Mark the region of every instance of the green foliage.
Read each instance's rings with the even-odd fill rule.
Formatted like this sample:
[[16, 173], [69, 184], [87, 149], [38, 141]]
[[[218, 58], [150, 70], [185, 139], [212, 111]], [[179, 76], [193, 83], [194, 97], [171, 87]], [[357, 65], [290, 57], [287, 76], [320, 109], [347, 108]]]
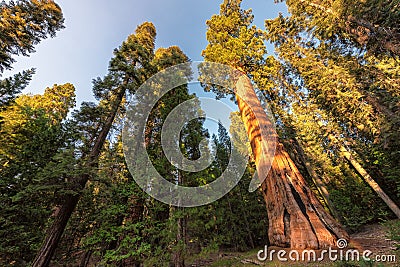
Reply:
[[23, 0], [13, 1], [7, 3], [4, 1], [0, 2], [0, 15], [1, 19], [0, 30], [1, 33], [0, 38], [0, 74], [6, 69], [11, 69], [11, 64], [16, 61], [11, 57], [14, 55], [22, 55], [26, 56], [30, 53], [34, 52], [34, 46], [49, 36], [54, 37], [57, 31], [63, 28], [64, 19], [60, 8], [54, 1], [40, 0]]
[[[395, 220], [393, 221], [388, 221], [384, 223], [384, 226], [388, 229], [387, 232], [387, 237], [394, 241], [399, 242], [400, 242], [400, 220]], [[400, 244], [398, 243], [395, 245], [399, 248], [400, 248]]]
[[[74, 264], [75, 259], [70, 257], [77, 249], [82, 249], [98, 258], [101, 264], [112, 265], [121, 263], [130, 264], [134, 262], [142, 262], [150, 257], [164, 262], [173, 251], [174, 237], [162, 229], [171, 229], [171, 223], [176, 217], [169, 218], [171, 212], [168, 206], [149, 199], [135, 183], [125, 164], [120, 136], [120, 125], [117, 119], [115, 130], [115, 139], [111, 138], [98, 160], [98, 168], [92, 170], [91, 179], [85, 190], [80, 203], [75, 214], [66, 230], [68, 238], [64, 239], [61, 247], [65, 248], [56, 255], [59, 260], [65, 257], [71, 258], [70, 264]], [[174, 64], [187, 61], [187, 57], [176, 47], [165, 49], [160, 49], [153, 55], [155, 31], [154, 26], [150, 23], [145, 23], [137, 29], [136, 34], [129, 37], [115, 53], [115, 57], [110, 63], [110, 73], [103, 79], [94, 80], [94, 93], [100, 101], [99, 105], [85, 103], [82, 107], [80, 112], [75, 113], [71, 126], [77, 133], [79, 149], [85, 153], [93, 144], [94, 137], [98, 136], [105, 119], [104, 112], [108, 113], [114, 96], [115, 88], [122, 86], [134, 93], [137, 86], [155, 71], [165, 68]], [[162, 126], [162, 121], [174, 106], [192, 97], [188, 95], [187, 88], [179, 88], [161, 100], [149, 119], [148, 124], [150, 130], [147, 136], [150, 140], [148, 149], [155, 166], [159, 166], [165, 174], [171, 174], [172, 169], [166, 159], [156, 157], [160, 151], [156, 144], [160, 142], [160, 131], [156, 130]], [[133, 61], [138, 63], [132, 68]], [[137, 66], [148, 66], [145, 68], [138, 68]], [[160, 249], [168, 247], [172, 249]], [[119, 113], [117, 117], [123, 114]]]
[[[67, 157], [68, 153], [62, 151], [67, 141], [63, 121], [66, 117], [68, 111], [75, 103], [74, 88], [71, 83], [46, 89], [44, 95], [22, 95], [0, 113], [2, 120], [2, 125], [0, 137], [0, 164], [1, 182], [0, 200], [3, 205], [0, 214], [0, 233], [3, 239], [0, 246], [1, 264], [7, 264], [13, 260], [18, 259], [18, 264], [25, 264], [31, 260], [41, 241], [49, 217], [55, 203], [53, 193], [61, 189], [64, 177], [59, 174], [71, 174], [72, 168], [68, 165], [73, 158]], [[54, 165], [52, 160], [57, 161], [62, 161], [61, 169]], [[50, 176], [49, 171], [56, 175]]]
[[250, 10], [240, 10], [240, 0], [225, 0], [221, 6], [219, 15], [213, 15], [211, 19], [207, 21], [208, 30], [207, 33], [207, 39], [209, 43], [202, 53], [206, 61], [211, 61], [229, 65], [235, 68], [240, 68], [250, 73], [256, 69], [263, 62], [265, 53], [265, 46], [263, 40], [263, 35], [262, 31], [251, 25], [253, 18]]
[[[228, 65], [235, 69], [242, 71], [253, 78], [257, 79], [264, 75], [263, 70], [270, 62], [265, 58], [266, 52], [265, 39], [264, 32], [252, 24], [253, 20], [252, 10], [243, 10], [240, 8], [241, 0], [224, 0], [220, 7], [220, 13], [212, 16], [211, 19], [206, 22], [207, 26], [207, 31], [206, 35], [208, 43], [207, 47], [202, 51], [202, 55], [206, 61]], [[211, 90], [219, 96], [232, 93], [225, 88], [208, 85], [204, 89]]]
[[[143, 173], [130, 173], [125, 162], [121, 137], [124, 97], [126, 92], [133, 94], [143, 82], [158, 71], [189, 60], [179, 47], [160, 48], [155, 51], [156, 30], [152, 23], [146, 21], [114, 51], [106, 76], [93, 80], [93, 93], [99, 103], [85, 103], [66, 121], [67, 115], [76, 102], [72, 84], [58, 85], [46, 89], [43, 95], [17, 95], [27, 86], [34, 72], [33, 68], [0, 81], [0, 222], [0, 265], [28, 265], [39, 248], [45, 232], [67, 197], [72, 195], [82, 197], [65, 231], [65, 236], [55, 256], [59, 264], [74, 266], [86, 254], [99, 266], [130, 266], [141, 264], [145, 266], [169, 266], [178, 255], [184, 260], [206, 257], [219, 250], [244, 251], [266, 245], [268, 224], [262, 192], [248, 193], [248, 185], [254, 173], [254, 163], [250, 161], [243, 177], [236, 187], [220, 200], [202, 207], [184, 209], [169, 206], [147, 196], [133, 179]], [[272, 108], [282, 141], [297, 140], [310, 160], [311, 167], [329, 190], [329, 197], [336, 215], [349, 230], [357, 230], [361, 225], [389, 218], [390, 212], [340, 153], [340, 145], [347, 147], [392, 198], [399, 203], [400, 196], [399, 127], [400, 67], [397, 59], [399, 39], [397, 1], [319, 1], [287, 0], [290, 16], [266, 20], [266, 32], [254, 26], [252, 11], [240, 9], [241, 0], [223, 0], [220, 12], [207, 21], [207, 39], [209, 43], [202, 54], [206, 60], [227, 64], [248, 74]], [[13, 56], [33, 53], [35, 44], [62, 29], [63, 19], [61, 10], [53, 1], [21, 0], [0, 3], [0, 73], [12, 67]], [[193, 98], [186, 86], [179, 86], [162, 97], [152, 111], [146, 126], [146, 148], [154, 166], [162, 176], [179, 185], [196, 186], [207, 184], [218, 178], [228, 165], [232, 145], [228, 131], [219, 124], [218, 135], [212, 136], [212, 145], [205, 153], [215, 152], [216, 158], [209, 168], [198, 173], [180, 171], [169, 162], [161, 148], [161, 129], [168, 114], [178, 105]], [[210, 137], [203, 125], [205, 119], [196, 119], [187, 123], [180, 133], [180, 149], [185, 158], [193, 160], [200, 158], [199, 142]], [[249, 154], [250, 148], [238, 114], [232, 114], [230, 135], [242, 154]], [[106, 137], [100, 155], [88, 164], [87, 159], [98, 139]], [[390, 239], [399, 240], [399, 225], [398, 221], [387, 224]], [[267, 57], [265, 41], [274, 43], [277, 57]], [[84, 190], [77, 182], [79, 177], [89, 172], [90, 178]], [[235, 264], [235, 260], [220, 260], [219, 265]], [[212, 87], [219, 97], [228, 91]], [[109, 118], [115, 118], [112, 127], [106, 128]], [[199, 114], [199, 106], [195, 105], [191, 112]], [[339, 266], [354, 266], [348, 262], [341, 262]], [[332, 141], [330, 134], [338, 140]]]
[[[5, 69], [11, 69], [14, 62], [13, 56], [22, 54], [26, 56], [30, 53], [34, 52], [34, 46], [44, 39], [48, 36], [54, 37], [57, 31], [63, 28], [64, 19], [61, 10], [58, 5], [51, 1], [34, 0], [36, 1], [21, 0], [19, 1], [0, 2], [0, 16], [1, 20], [0, 25], [0, 78]], [[4, 79], [0, 79], [0, 111], [12, 103], [16, 97], [30, 82], [35, 71], [35, 69], [26, 70]], [[2, 126], [2, 118], [0, 115], [0, 131]]]
[[29, 83], [35, 71], [34, 69], [29, 69], [31, 70], [24, 71], [15, 75], [12, 77], [1, 80], [0, 81], [0, 109], [3, 108], [8, 105], [15, 99], [16, 95], [20, 93]]
[[[81, 246], [75, 247], [72, 241], [62, 243], [62, 247], [70, 247], [56, 258], [66, 257], [78, 249], [93, 252], [93, 257], [105, 266], [118, 264], [122, 262], [128, 263], [141, 262], [146, 266], [167, 266], [177, 252], [187, 259], [203, 256], [220, 248], [243, 251], [253, 247], [264, 244], [267, 229], [265, 211], [261, 194], [251, 194], [247, 191], [250, 175], [254, 170], [249, 170], [244, 179], [231, 193], [215, 203], [202, 207], [186, 209], [173, 208], [147, 197], [135, 183], [124, 162], [121, 139], [117, 138], [116, 142], [106, 147], [100, 159], [97, 178], [90, 183], [76, 214], [67, 230], [68, 236], [82, 236]], [[214, 138], [217, 159], [210, 168], [200, 173], [190, 173], [180, 172], [181, 177], [180, 184], [194, 186], [212, 181], [212, 177], [218, 177], [226, 166], [229, 159], [230, 141], [226, 130], [220, 125], [219, 136]], [[188, 123], [181, 133], [182, 151], [190, 160], [199, 157], [198, 143], [209, 134], [202, 128], [203, 120], [195, 120]], [[157, 119], [168, 113], [165, 109], [171, 109], [185, 99], [193, 98], [187, 92], [187, 88], [179, 88], [162, 98], [147, 124], [156, 130], [158, 126]], [[152, 145], [160, 141], [160, 131], [149, 131], [148, 136], [148, 153], [153, 159], [154, 166], [169, 179], [176, 179], [176, 173], [167, 160], [159, 156], [159, 146]], [[178, 221], [185, 222], [185, 239], [178, 239]], [[159, 108], [164, 111], [158, 113]]]
[[353, 46], [358, 49], [365, 50], [370, 54], [374, 54], [380, 56], [392, 55], [396, 56], [400, 55], [399, 51], [397, 47], [400, 39], [399, 29], [395, 21], [399, 20], [399, 14], [397, 10], [398, 1], [386, 1], [382, 0], [372, 1], [341, 1], [339, 2], [317, 1], [289, 0], [286, 1], [289, 11], [304, 28], [308, 32], [310, 32], [321, 40], [339, 45], [343, 43], [348, 46]]
[[[284, 100], [279, 99], [274, 108], [278, 110], [279, 118], [285, 125], [295, 129], [295, 135], [306, 148], [308, 157], [312, 159], [317, 172], [331, 188], [333, 201], [342, 214], [353, 208], [352, 212], [342, 218], [351, 229], [372, 220], [376, 221], [391, 215], [366, 185], [359, 182], [353, 183], [351, 179], [357, 181], [357, 175], [342, 158], [339, 148], [343, 145], [355, 155], [357, 159], [390, 197], [398, 204], [398, 178], [399, 174], [398, 141], [398, 112], [399, 103], [398, 90], [393, 88], [400, 80], [392, 74], [397, 73], [399, 65], [394, 58], [387, 56], [396, 52], [387, 45], [398, 41], [394, 34], [392, 41], [377, 32], [388, 26], [386, 34], [393, 34], [399, 30], [382, 16], [382, 14], [392, 17], [398, 16], [391, 3], [384, 7], [381, 1], [363, 2], [338, 1], [338, 2], [290, 0], [286, 1], [290, 14], [287, 18], [281, 15], [274, 19], [266, 20], [266, 39], [274, 44], [277, 57], [274, 69], [270, 69], [269, 77]], [[369, 26], [358, 23], [371, 23], [378, 22], [368, 31]], [[350, 202], [354, 192], [360, 196]], [[374, 5], [375, 12], [369, 12]], [[363, 211], [365, 206], [369, 207], [368, 211]], [[334, 136], [335, 142], [328, 135]]]
[[[249, 168], [242, 179], [234, 189], [221, 199], [207, 206], [189, 209], [188, 214], [188, 233], [190, 241], [189, 248], [194, 251], [195, 255], [199, 254], [205, 256], [217, 249], [239, 251], [245, 251], [256, 246], [262, 246], [267, 234], [266, 222], [266, 212], [263, 203], [263, 199], [260, 192], [253, 194], [248, 192], [248, 186], [251, 179], [251, 174], [255, 171]], [[216, 154], [216, 158], [208, 174], [209, 177], [219, 177], [226, 167], [229, 161], [231, 146], [230, 139], [226, 131], [220, 123], [218, 132], [218, 136], [213, 135], [213, 148]]]

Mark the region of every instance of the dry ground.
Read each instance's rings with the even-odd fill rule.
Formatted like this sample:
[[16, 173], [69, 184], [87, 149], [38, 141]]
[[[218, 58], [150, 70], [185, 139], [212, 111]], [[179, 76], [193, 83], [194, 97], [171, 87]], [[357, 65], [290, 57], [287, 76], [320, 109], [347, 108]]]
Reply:
[[[373, 254], [369, 257], [376, 260], [376, 256], [393, 260], [392, 256], [396, 257], [395, 262], [386, 263], [376, 262], [366, 262], [362, 260], [359, 262], [352, 261], [348, 262], [344, 261], [331, 262], [327, 256], [324, 261], [318, 262], [297, 262], [289, 261], [285, 263], [277, 260], [276, 255], [273, 261], [259, 261], [257, 258], [257, 253], [261, 248], [244, 253], [225, 253], [223, 252], [210, 254], [208, 258], [195, 260], [187, 265], [192, 267], [209, 266], [222, 266], [227, 267], [244, 266], [248, 267], [257, 266], [330, 266], [334, 267], [339, 266], [400, 266], [400, 251], [396, 247], [396, 242], [387, 238], [387, 231], [386, 227], [380, 224], [373, 224], [362, 227], [359, 232], [351, 235], [351, 240], [348, 246], [349, 249], [356, 249], [360, 251], [361, 255], [363, 251], [370, 250]], [[270, 247], [269, 252], [273, 249], [280, 250], [281, 248]], [[285, 249], [288, 254], [291, 250]], [[317, 258], [320, 256], [317, 253]]]

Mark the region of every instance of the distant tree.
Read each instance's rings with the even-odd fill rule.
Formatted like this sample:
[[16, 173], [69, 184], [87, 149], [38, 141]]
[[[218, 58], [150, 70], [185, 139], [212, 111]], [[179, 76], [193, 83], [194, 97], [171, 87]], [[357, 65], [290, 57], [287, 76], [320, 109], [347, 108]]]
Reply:
[[[233, 249], [236, 251], [244, 251], [255, 248], [257, 246], [263, 246], [268, 235], [268, 229], [264, 226], [269, 223], [266, 214], [267, 211], [265, 207], [261, 190], [251, 193], [248, 190], [251, 178], [255, 171], [253, 160], [250, 160], [243, 176], [236, 187], [225, 196], [211, 205], [214, 207], [217, 220], [216, 224], [217, 232], [215, 238], [216, 242], [220, 248], [227, 249]], [[245, 128], [238, 112], [235, 112], [230, 115], [231, 124], [229, 130], [230, 134], [220, 123], [218, 129], [218, 135], [214, 135], [213, 139], [216, 152], [216, 167], [215, 172], [217, 177], [223, 172], [228, 165], [233, 145], [245, 155], [249, 154], [250, 146]]]
[[[119, 136], [116, 141], [110, 144], [99, 158], [99, 181], [91, 181], [91, 188], [97, 188], [96, 196], [93, 192], [86, 193], [94, 199], [102, 198], [102, 211], [92, 210], [94, 216], [87, 215], [95, 224], [93, 232], [86, 232], [84, 238], [87, 252], [93, 251], [93, 255], [101, 255], [101, 263], [129, 266], [138, 266], [144, 262], [151, 264], [170, 262], [178, 266], [184, 265], [187, 246], [186, 226], [187, 216], [185, 209], [172, 207], [151, 198], [143, 192], [133, 179], [147, 174], [140, 169], [131, 174], [126, 165], [122, 149], [122, 142]], [[189, 94], [187, 86], [183, 85], [172, 90], [162, 97], [152, 111], [146, 123], [145, 136], [146, 149], [153, 165], [161, 175], [173, 183], [184, 185], [198, 185], [192, 173], [186, 173], [179, 170], [170, 163], [163, 153], [161, 142], [161, 130], [165, 120], [171, 111], [179, 104], [194, 97]], [[182, 131], [181, 136], [181, 151], [187, 157], [193, 159], [199, 157], [198, 144], [207, 133], [202, 127], [203, 119], [189, 121]], [[160, 48], [155, 51], [153, 59], [150, 63], [156, 72], [177, 64], [188, 62], [187, 56], [178, 47], [174, 46], [167, 48]], [[79, 205], [78, 212], [87, 209], [86, 205]], [[134, 94], [137, 98], [141, 99], [142, 95]], [[116, 129], [121, 128], [117, 120]], [[197, 105], [192, 112], [197, 112]], [[140, 157], [134, 159], [140, 161]], [[71, 232], [75, 231], [70, 227]], [[117, 134], [121, 133], [117, 129]], [[111, 167], [113, 171], [109, 171]]]

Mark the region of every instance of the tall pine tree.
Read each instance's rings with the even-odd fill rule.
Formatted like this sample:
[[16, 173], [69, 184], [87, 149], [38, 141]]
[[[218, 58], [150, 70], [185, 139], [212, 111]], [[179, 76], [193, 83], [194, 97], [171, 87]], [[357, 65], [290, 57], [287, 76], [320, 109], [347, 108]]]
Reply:
[[154, 45], [156, 32], [154, 26], [150, 23], [145, 23], [137, 27], [135, 34], [130, 35], [120, 48], [114, 51], [114, 58], [110, 61], [109, 73], [103, 81], [99, 80], [95, 81], [94, 91], [96, 96], [106, 101], [107, 105], [107, 115], [97, 136], [91, 137], [94, 141], [92, 146], [88, 150], [87, 155], [83, 155], [85, 162], [83, 167], [88, 171], [84, 174], [74, 178], [72, 182], [74, 183], [76, 192], [75, 194], [66, 195], [63, 203], [54, 219], [53, 223], [49, 228], [43, 244], [37, 254], [32, 266], [48, 266], [71, 215], [80, 199], [81, 193], [90, 177], [90, 169], [96, 166], [101, 150], [106, 140], [125, 95], [128, 90], [134, 91], [139, 85], [143, 78], [149, 70], [147, 68], [153, 56]]

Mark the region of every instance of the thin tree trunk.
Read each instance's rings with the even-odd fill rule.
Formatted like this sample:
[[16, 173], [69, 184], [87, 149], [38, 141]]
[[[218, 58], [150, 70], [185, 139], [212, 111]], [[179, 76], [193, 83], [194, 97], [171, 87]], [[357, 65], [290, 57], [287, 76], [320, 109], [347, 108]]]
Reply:
[[[186, 248], [186, 222], [185, 217], [183, 214], [179, 214], [179, 216], [177, 222], [177, 229], [176, 240], [177, 244], [181, 242], [183, 242], [183, 249], [179, 246], [177, 250], [175, 251], [173, 256], [174, 266], [177, 267], [185, 267], [185, 261], [183, 253], [185, 248]], [[182, 173], [178, 169], [178, 185], [183, 185], [184, 181]], [[176, 207], [172, 210], [179, 211], [183, 211], [183, 207]]]
[[[90, 176], [89, 174], [85, 174], [77, 179], [77, 194], [66, 196], [65, 201], [61, 206], [59, 211], [55, 218], [46, 235], [45, 240], [38, 252], [35, 259], [32, 264], [32, 267], [45, 267], [49, 266], [51, 260], [59, 243], [66, 226], [81, 196], [83, 190]], [[125, 81], [123, 86], [120, 87], [110, 113], [107, 118], [106, 122], [95, 143], [88, 157], [88, 167], [94, 167], [109, 132], [112, 126], [113, 122], [123, 98], [125, 95], [127, 81]]]
[[340, 152], [348, 161], [354, 168], [364, 180], [377, 194], [387, 205], [393, 212], [399, 219], [400, 217], [400, 210], [399, 208], [394, 201], [392, 201], [390, 197], [385, 193], [379, 185], [369, 174], [358, 162], [345, 147], [341, 145], [340, 148]]
[[[400, 210], [396, 203], [390, 199], [390, 198], [382, 189], [379, 185], [369, 174], [358, 162], [352, 155], [343, 145], [339, 144], [339, 151], [344, 158], [351, 164], [358, 173], [364, 180], [378, 195], [382, 199], [398, 218], [400, 218]], [[331, 133], [328, 133], [328, 139], [332, 142], [337, 144], [339, 143], [335, 136]], [[319, 127], [323, 127], [323, 124], [321, 122], [318, 122]]]
[[[233, 210], [232, 207], [230, 200], [229, 201], [230, 196], [228, 195], [227, 199], [229, 210], [231, 214], [231, 218], [235, 217], [234, 216]], [[235, 251], [239, 251], [239, 249], [238, 245], [239, 245], [235, 234], [233, 234], [233, 240], [235, 248]], [[238, 233], [238, 230], [236, 229], [236, 225], [235, 223], [231, 223], [231, 229], [232, 229], [234, 233]]]
[[258, 174], [261, 180], [268, 213], [269, 225], [268, 232], [270, 245], [289, 247], [299, 249], [309, 248], [318, 249], [336, 245], [336, 240], [340, 238], [348, 238], [347, 234], [337, 222], [324, 209], [307, 185], [303, 177], [284, 149], [283, 145], [278, 142], [270, 173], [267, 166], [271, 160], [263, 151], [267, 151], [269, 144], [268, 139], [272, 133], [268, 130], [273, 126], [262, 107], [249, 78], [243, 74], [238, 78], [235, 86], [239, 110], [247, 132], [256, 163]]
[[332, 203], [330, 200], [330, 195], [325, 183], [318, 175], [312, 167], [309, 159], [305, 153], [300, 143], [295, 138], [294, 143], [294, 145], [297, 153], [300, 159], [303, 163], [308, 173], [312, 179], [319, 193], [323, 199], [326, 204], [327, 207], [330, 212], [335, 218], [339, 218], [337, 212], [336, 212]]
[[[246, 231], [247, 231], [250, 244], [251, 248], [254, 249], [255, 247], [255, 243], [253, 237], [253, 233], [251, 232], [249, 220], [249, 215], [248, 208], [247, 210], [245, 206], [244, 208], [242, 204], [241, 206], [242, 212], [244, 214], [244, 218], [246, 226]], [[242, 201], [242, 203], [244, 203], [244, 199], [243, 194], [241, 189], [239, 190]]]
[[[186, 243], [185, 242], [185, 225], [184, 218], [178, 218], [177, 225], [177, 232], [176, 239], [177, 243], [182, 242]], [[183, 249], [182, 249], [179, 247], [174, 253], [173, 258], [174, 256], [174, 266], [177, 267], [183, 267], [185, 266], [185, 262], [183, 253]], [[182, 208], [181, 207], [177, 207], [174, 209], [178, 210], [182, 210]]]
[[[390, 199], [390, 198], [382, 189], [379, 185], [369, 174], [344, 146], [339, 143], [337, 139], [332, 133], [328, 133], [328, 139], [332, 142], [339, 145], [339, 151], [342, 155], [354, 168], [359, 174], [388, 206], [399, 219], [400, 217], [400, 210], [396, 203]], [[362, 92], [367, 95], [367, 101], [379, 111], [389, 118], [395, 116], [395, 113], [394, 113], [384, 106], [380, 104], [376, 97], [370, 95], [366, 92]], [[320, 127], [324, 127], [323, 123], [316, 118], [315, 119]], [[299, 101], [303, 104], [301, 100], [297, 99]]]

